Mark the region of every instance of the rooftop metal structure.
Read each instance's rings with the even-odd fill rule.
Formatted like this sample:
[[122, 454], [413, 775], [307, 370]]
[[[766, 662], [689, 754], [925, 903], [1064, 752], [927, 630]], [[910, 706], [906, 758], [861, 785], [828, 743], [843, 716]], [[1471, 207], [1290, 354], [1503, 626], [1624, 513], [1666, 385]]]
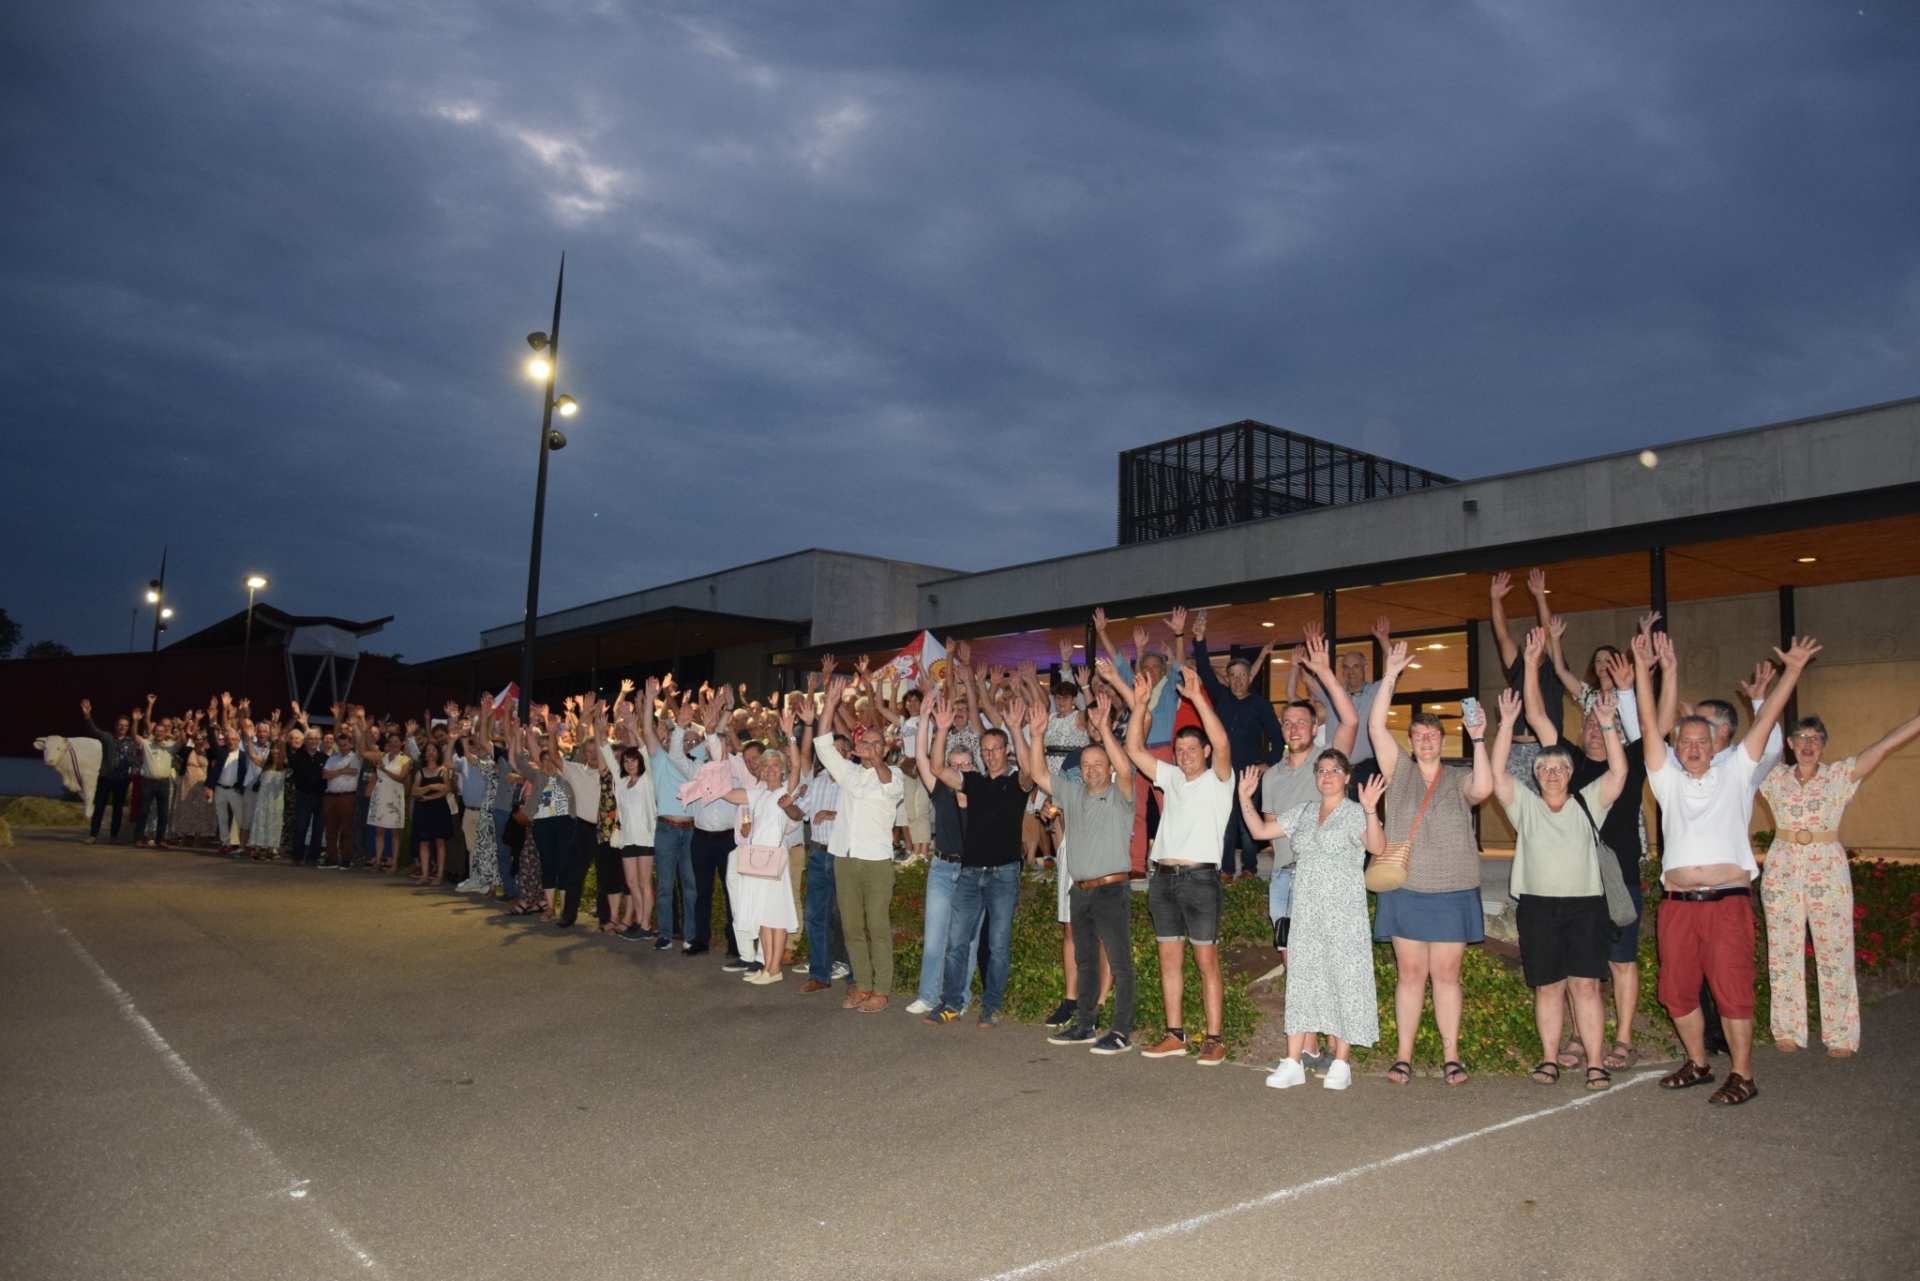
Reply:
[[1449, 477], [1248, 419], [1123, 452], [1119, 456], [1118, 543], [1125, 545], [1231, 525], [1266, 517], [1346, 504], [1453, 483]]

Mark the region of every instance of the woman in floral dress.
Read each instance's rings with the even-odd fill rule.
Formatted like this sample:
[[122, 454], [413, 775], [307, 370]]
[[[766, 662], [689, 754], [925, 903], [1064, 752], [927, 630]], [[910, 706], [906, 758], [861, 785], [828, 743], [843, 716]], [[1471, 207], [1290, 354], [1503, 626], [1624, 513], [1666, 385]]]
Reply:
[[1804, 948], [1810, 929], [1817, 974], [1823, 1039], [1832, 1058], [1849, 1057], [1860, 1045], [1860, 1025], [1855, 970], [1853, 889], [1850, 869], [1838, 833], [1843, 811], [1859, 786], [1890, 753], [1920, 735], [1920, 715], [1903, 723], [1857, 756], [1833, 763], [1821, 763], [1829, 736], [1817, 715], [1801, 718], [1788, 740], [1794, 762], [1777, 764], [1760, 786], [1777, 824], [1775, 836], [1767, 855], [1761, 885], [1767, 927], [1772, 1029], [1776, 1048], [1786, 1053], [1801, 1049], [1809, 1040]]
[[1386, 843], [1377, 808], [1388, 783], [1377, 774], [1360, 788], [1358, 804], [1346, 797], [1351, 764], [1343, 753], [1330, 747], [1317, 755], [1312, 766], [1320, 799], [1307, 801], [1270, 820], [1259, 812], [1257, 799], [1265, 767], [1255, 765], [1243, 770], [1239, 783], [1242, 812], [1249, 832], [1260, 842], [1287, 835], [1296, 857], [1285, 993], [1285, 1026], [1289, 1052], [1266, 1082], [1279, 1090], [1306, 1083], [1301, 1053], [1314, 1033], [1328, 1035], [1335, 1058], [1323, 1082], [1325, 1089], [1345, 1089], [1351, 1084], [1350, 1045], [1372, 1045], [1379, 1036], [1378, 1005], [1364, 875], [1365, 854], [1382, 852]]

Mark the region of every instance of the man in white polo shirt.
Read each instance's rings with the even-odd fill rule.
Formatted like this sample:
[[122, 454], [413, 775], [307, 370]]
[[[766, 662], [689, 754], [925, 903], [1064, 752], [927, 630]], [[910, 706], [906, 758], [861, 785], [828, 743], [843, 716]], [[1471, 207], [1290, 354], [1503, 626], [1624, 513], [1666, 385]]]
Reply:
[[1219, 868], [1227, 823], [1235, 801], [1231, 754], [1226, 732], [1192, 666], [1180, 672], [1180, 695], [1193, 704], [1205, 731], [1188, 726], [1176, 732], [1173, 743], [1174, 765], [1158, 760], [1145, 747], [1152, 689], [1144, 674], [1135, 675], [1135, 713], [1129, 723], [1125, 745], [1128, 758], [1163, 791], [1162, 817], [1150, 855], [1149, 906], [1158, 946], [1166, 1020], [1165, 1037], [1141, 1053], [1148, 1058], [1183, 1056], [1189, 1051], [1184, 1024], [1184, 949], [1190, 943], [1201, 976], [1205, 1032], [1198, 1057], [1201, 1066], [1219, 1065], [1226, 1056], [1221, 1037], [1224, 997], [1218, 942], [1223, 893]]
[[1747, 734], [1734, 752], [1715, 760], [1715, 726], [1703, 716], [1681, 718], [1671, 754], [1662, 740], [1652, 684], [1656, 646], [1644, 633], [1634, 638], [1635, 682], [1649, 786], [1662, 809], [1662, 868], [1665, 893], [1655, 922], [1660, 961], [1659, 997], [1674, 1021], [1688, 1060], [1660, 1084], [1675, 1090], [1712, 1082], [1700, 996], [1702, 978], [1709, 986], [1723, 1022], [1732, 1062], [1726, 1081], [1709, 1097], [1712, 1104], [1739, 1105], [1758, 1095], [1751, 1068], [1755, 996], [1754, 929], [1751, 883], [1759, 874], [1748, 833], [1766, 743], [1804, 669], [1822, 647], [1810, 637], [1795, 637], [1786, 652], [1776, 650], [1785, 671], [1756, 714]]

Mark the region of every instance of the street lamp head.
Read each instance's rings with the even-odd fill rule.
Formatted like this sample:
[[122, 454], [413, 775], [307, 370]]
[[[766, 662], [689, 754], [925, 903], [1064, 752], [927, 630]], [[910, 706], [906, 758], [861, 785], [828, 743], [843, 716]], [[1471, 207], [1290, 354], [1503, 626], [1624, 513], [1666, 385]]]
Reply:
[[163, 607], [160, 612], [160, 616], [162, 620], [169, 619], [173, 616], [174, 610], [170, 607]]
[[545, 380], [551, 372], [551, 365], [548, 359], [543, 356], [537, 356], [530, 360], [527, 367], [529, 375], [536, 380]]
[[557, 429], [551, 429], [548, 436], [548, 447], [550, 451], [559, 451], [565, 447], [567, 439], [562, 432]]
[[263, 576], [255, 574], [246, 578], [244, 585], [254, 591], [266, 588], [269, 584], [269, 580]]
[[543, 351], [548, 345], [549, 341], [547, 333], [537, 331], [527, 335], [527, 341], [530, 347], [536, 352]]
[[146, 593], [145, 599], [148, 604], [158, 604], [161, 598], [159, 591], [151, 587]]
[[569, 395], [562, 395], [555, 401], [555, 409], [562, 417], [571, 417], [577, 412], [578, 408], [577, 402]]

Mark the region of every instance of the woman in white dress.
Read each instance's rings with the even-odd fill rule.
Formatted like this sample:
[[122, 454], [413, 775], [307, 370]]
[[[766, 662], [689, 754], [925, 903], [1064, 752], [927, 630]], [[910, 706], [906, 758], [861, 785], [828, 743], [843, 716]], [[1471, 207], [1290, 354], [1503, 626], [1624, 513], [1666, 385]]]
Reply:
[[[801, 817], [802, 809], [787, 785], [796, 773], [797, 746], [792, 736], [792, 712], [781, 716], [788, 752], [764, 751], [759, 764], [757, 778], [751, 787], [733, 789], [724, 798], [741, 807], [734, 830], [736, 849], [728, 864], [726, 883], [740, 957], [752, 961], [757, 947], [761, 968], [745, 974], [746, 982], [765, 985], [782, 981], [785, 946], [789, 932], [800, 928], [791, 883], [790, 859], [785, 840], [789, 823]], [[741, 869], [762, 861], [756, 856], [761, 849], [774, 851], [763, 862], [775, 875], [756, 875]]]
[[404, 740], [399, 732], [387, 734], [384, 752], [376, 748], [362, 754], [376, 767], [367, 815], [367, 824], [375, 833], [373, 854], [376, 866], [384, 873], [394, 873], [397, 868], [401, 832], [406, 826], [407, 785], [412, 763], [404, 751]]
[[1346, 799], [1351, 766], [1343, 752], [1330, 748], [1319, 753], [1312, 766], [1320, 799], [1307, 801], [1270, 820], [1259, 812], [1256, 800], [1265, 768], [1254, 764], [1242, 772], [1239, 785], [1243, 816], [1251, 836], [1264, 842], [1285, 834], [1297, 856], [1286, 976], [1285, 1023], [1289, 1052], [1266, 1081], [1270, 1087], [1283, 1089], [1306, 1083], [1301, 1053], [1313, 1033], [1328, 1035], [1335, 1057], [1322, 1086], [1339, 1091], [1351, 1085], [1350, 1044], [1371, 1045], [1378, 1039], [1378, 1005], [1364, 874], [1365, 854], [1382, 852], [1386, 842], [1377, 807], [1388, 783], [1377, 774], [1359, 788], [1359, 803]]
[[287, 749], [283, 738], [275, 740], [257, 784], [253, 820], [249, 833], [249, 852], [253, 858], [270, 858], [280, 850], [285, 824], [287, 765]]

